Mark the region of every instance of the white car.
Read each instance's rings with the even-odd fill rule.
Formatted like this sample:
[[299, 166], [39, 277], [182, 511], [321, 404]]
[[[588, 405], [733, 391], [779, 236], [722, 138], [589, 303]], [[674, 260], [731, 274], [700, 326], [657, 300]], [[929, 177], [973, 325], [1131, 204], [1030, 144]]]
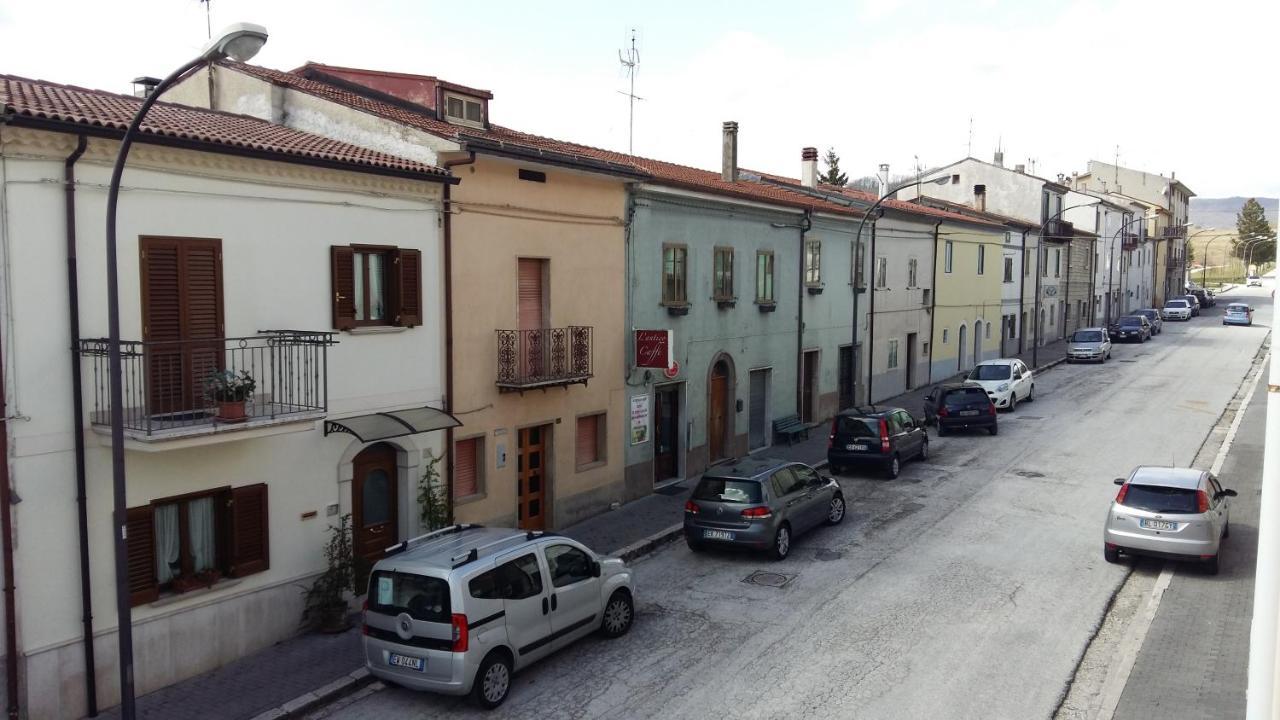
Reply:
[[1262, 282], [1261, 277], [1256, 275], [1250, 275], [1247, 279], [1247, 286], [1255, 286], [1262, 287]]
[[1183, 320], [1191, 320], [1192, 312], [1190, 301], [1181, 298], [1168, 300], [1161, 310], [1162, 319], [1167, 320], [1176, 319]]
[[1020, 360], [1006, 358], [981, 362], [975, 366], [966, 377], [966, 381], [981, 385], [997, 409], [1015, 410], [1018, 402], [1033, 400], [1034, 382], [1032, 371]]

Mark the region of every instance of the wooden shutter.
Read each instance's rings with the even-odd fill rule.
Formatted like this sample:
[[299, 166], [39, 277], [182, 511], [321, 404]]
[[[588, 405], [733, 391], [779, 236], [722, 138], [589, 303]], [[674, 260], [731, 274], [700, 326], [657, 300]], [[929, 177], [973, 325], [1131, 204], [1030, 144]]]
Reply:
[[333, 328], [341, 330], [349, 330], [355, 326], [355, 302], [354, 251], [350, 246], [331, 246], [331, 275]]
[[150, 343], [146, 348], [148, 401], [151, 414], [176, 412], [185, 409], [183, 386], [182, 310], [181, 259], [177, 239], [144, 237], [140, 239], [140, 254], [143, 325], [143, 340]]
[[231, 494], [230, 521], [230, 573], [234, 578], [268, 570], [269, 563], [267, 485], [256, 484], [232, 489]]
[[598, 431], [600, 419], [600, 415], [592, 415], [585, 417], [580, 417], [577, 421], [576, 450], [577, 464], [581, 466], [599, 461]]
[[520, 330], [540, 329], [544, 327], [544, 261], [539, 259], [519, 258], [518, 263], [518, 326]]
[[398, 296], [396, 300], [397, 314], [395, 321], [398, 325], [409, 327], [420, 325], [422, 316], [421, 255], [420, 251], [413, 249], [399, 249], [392, 253], [395, 279], [393, 290]]
[[455, 498], [466, 497], [478, 493], [478, 442], [476, 438], [458, 441], [455, 445], [454, 464], [454, 482], [453, 493]]
[[156, 557], [154, 541], [153, 507], [147, 506], [126, 509], [127, 569], [128, 585], [131, 606], [152, 602], [157, 599], [159, 591], [156, 570]]
[[210, 375], [224, 366], [223, 351], [223, 307], [220, 241], [204, 239], [182, 239], [179, 244], [181, 251], [184, 306], [183, 317], [183, 338], [186, 342], [186, 370], [188, 381], [184, 390], [188, 409], [200, 407], [204, 404], [204, 387]]

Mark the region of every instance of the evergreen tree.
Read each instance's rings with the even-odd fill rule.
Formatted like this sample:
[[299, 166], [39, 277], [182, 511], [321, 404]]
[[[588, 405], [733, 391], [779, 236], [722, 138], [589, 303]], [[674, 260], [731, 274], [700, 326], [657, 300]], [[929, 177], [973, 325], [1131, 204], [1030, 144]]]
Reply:
[[844, 187], [848, 181], [847, 175], [840, 170], [839, 165], [840, 157], [835, 153], [833, 148], [829, 148], [825, 155], [824, 161], [827, 167], [826, 172], [820, 175], [818, 179], [819, 183], [840, 187]]
[[[1275, 242], [1265, 242], [1245, 241], [1252, 238], [1265, 237], [1275, 240], [1276, 234], [1265, 216], [1265, 210], [1255, 198], [1249, 198], [1237, 215], [1237, 237], [1234, 242], [1234, 251], [1237, 256], [1243, 257], [1247, 255], [1256, 263], [1271, 262], [1275, 257]], [[1250, 254], [1249, 247], [1253, 248]]]

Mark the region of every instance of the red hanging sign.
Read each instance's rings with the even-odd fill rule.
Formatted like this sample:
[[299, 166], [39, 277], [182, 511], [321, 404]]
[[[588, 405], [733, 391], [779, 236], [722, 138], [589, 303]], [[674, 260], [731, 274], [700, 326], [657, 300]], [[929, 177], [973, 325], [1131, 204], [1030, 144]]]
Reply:
[[649, 368], [667, 369], [673, 365], [671, 330], [635, 330], [636, 367]]

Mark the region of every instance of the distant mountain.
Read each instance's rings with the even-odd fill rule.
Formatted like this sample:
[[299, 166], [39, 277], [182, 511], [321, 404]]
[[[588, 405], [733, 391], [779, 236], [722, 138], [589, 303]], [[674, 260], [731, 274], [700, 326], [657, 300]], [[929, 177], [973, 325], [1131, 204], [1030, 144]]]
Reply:
[[[1234, 229], [1236, 225], [1236, 216], [1248, 198], [1242, 197], [1216, 198], [1208, 198], [1192, 197], [1190, 205], [1190, 224], [1206, 228]], [[1275, 229], [1280, 211], [1280, 199], [1258, 197], [1258, 201], [1264, 208], [1267, 219]]]

